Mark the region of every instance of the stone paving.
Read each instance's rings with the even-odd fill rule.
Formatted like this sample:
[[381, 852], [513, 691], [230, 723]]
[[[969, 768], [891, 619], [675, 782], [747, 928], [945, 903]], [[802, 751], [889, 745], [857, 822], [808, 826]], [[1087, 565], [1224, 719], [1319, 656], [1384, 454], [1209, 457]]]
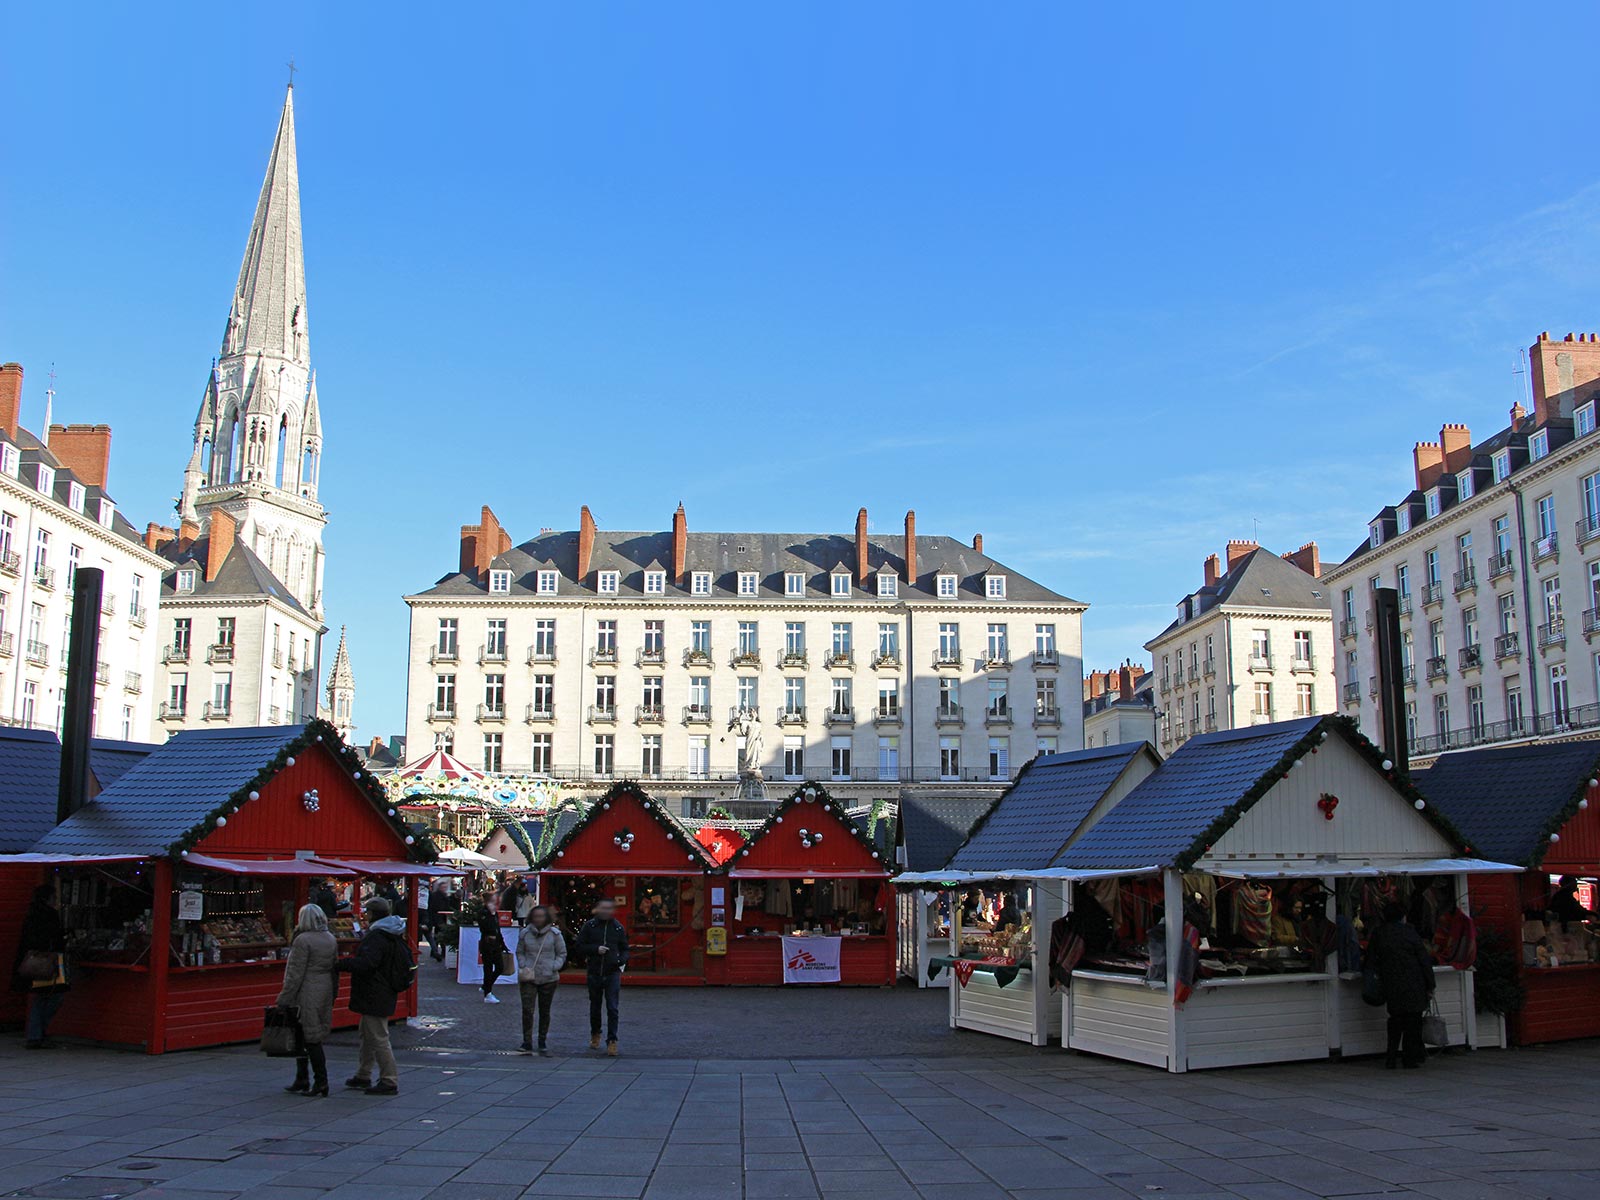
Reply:
[[[464, 997], [429, 968], [426, 1006], [444, 1018], [401, 1033], [402, 1095], [382, 1100], [347, 1091], [319, 1101], [283, 1094], [286, 1067], [245, 1047], [153, 1057], [86, 1047], [27, 1053], [11, 1038], [0, 1044], [0, 1194], [157, 1200], [385, 1200], [607, 1197], [677, 1200], [1101, 1198], [1156, 1195], [1279, 1200], [1411, 1196], [1472, 1200], [1600, 1195], [1599, 1044], [1436, 1056], [1425, 1071], [1386, 1072], [1370, 1059], [1170, 1076], [1156, 1070], [919, 1026], [942, 1015], [943, 996], [911, 991], [631, 992], [625, 996], [626, 1056], [613, 1061], [581, 1049], [549, 1060], [506, 1055], [500, 1027], [514, 1028], [517, 1005], [484, 1006]], [[329, 1044], [335, 1072], [349, 1070], [355, 1039], [342, 1033]], [[568, 989], [557, 1012], [582, 1024], [580, 994]], [[769, 1025], [804, 1022], [808, 1037]]]

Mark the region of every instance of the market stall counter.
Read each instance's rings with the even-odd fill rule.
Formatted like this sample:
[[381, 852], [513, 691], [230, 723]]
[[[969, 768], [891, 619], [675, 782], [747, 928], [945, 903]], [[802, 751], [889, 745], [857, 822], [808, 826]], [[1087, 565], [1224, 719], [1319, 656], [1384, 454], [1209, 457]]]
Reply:
[[[318, 880], [347, 892], [356, 903], [330, 921], [343, 952], [353, 952], [361, 933], [359, 895], [363, 881], [401, 898], [415, 950], [415, 878], [439, 872], [425, 861], [433, 850], [408, 830], [330, 724], [318, 721], [305, 726], [178, 733], [91, 801], [45, 833], [27, 853], [0, 858], [0, 878], [55, 886], [68, 939], [66, 970], [72, 987], [52, 1028], [61, 1034], [142, 1047], [150, 1053], [252, 1040], [260, 1034], [262, 1010], [276, 999], [298, 908], [311, 900]], [[334, 1025], [354, 1025], [341, 982]], [[416, 1013], [415, 986], [401, 997], [397, 1020]]]
[[890, 873], [881, 848], [820, 784], [808, 781], [781, 803], [728, 861], [726, 880], [712, 879], [711, 927], [726, 929], [725, 953], [707, 957], [707, 982], [735, 985], [830, 984], [861, 986], [891, 986], [896, 976]]

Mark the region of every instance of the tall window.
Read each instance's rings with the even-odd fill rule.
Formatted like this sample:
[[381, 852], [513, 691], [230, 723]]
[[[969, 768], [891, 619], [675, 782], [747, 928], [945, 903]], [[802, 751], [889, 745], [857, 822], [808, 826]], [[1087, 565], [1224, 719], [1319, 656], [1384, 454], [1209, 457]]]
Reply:
[[1556, 523], [1555, 500], [1553, 495], [1546, 495], [1536, 501], [1536, 516], [1538, 536], [1542, 539], [1553, 536], [1556, 532]]
[[1472, 536], [1470, 531], [1457, 537], [1457, 549], [1458, 569], [1461, 573], [1462, 581], [1467, 582], [1474, 573]]
[[1559, 576], [1544, 579], [1542, 586], [1545, 618], [1546, 622], [1554, 622], [1562, 616], [1562, 606], [1560, 582]]
[[608, 778], [614, 774], [614, 734], [600, 734], [595, 737], [593, 752], [593, 770], [595, 775], [602, 778]]
[[646, 778], [659, 778], [662, 773], [662, 739], [660, 734], [645, 734], [641, 740], [641, 777]]
[[1356, 616], [1354, 588], [1348, 587], [1342, 591], [1342, 613], [1344, 620], [1354, 622]]
[[1256, 629], [1252, 631], [1251, 652], [1251, 659], [1259, 663], [1269, 663], [1271, 658], [1271, 635], [1269, 629]]
[[789, 780], [800, 780], [805, 777], [804, 754], [804, 740], [802, 736], [791, 735], [784, 737], [783, 756], [784, 777]]
[[1551, 710], [1552, 718], [1557, 726], [1565, 726], [1570, 717], [1567, 669], [1564, 663], [1550, 665], [1549, 671]]
[[1438, 551], [1434, 549], [1430, 549], [1425, 552], [1425, 569], [1426, 583], [1431, 586], [1437, 586], [1441, 581], [1441, 569]]
[[754, 711], [759, 710], [759, 680], [754, 677], [741, 677], [736, 680], [737, 694], [737, 705], [739, 709]]
[[939, 715], [947, 717], [959, 715], [960, 707], [959, 698], [960, 680], [946, 677], [939, 679]]
[[1474, 738], [1481, 738], [1485, 732], [1486, 722], [1482, 686], [1474, 684], [1468, 687], [1466, 693], [1470, 734]]
[[1002, 623], [990, 623], [987, 627], [987, 647], [988, 661], [994, 663], [1004, 663], [1009, 661], [1007, 625]]
[[497, 732], [483, 734], [483, 770], [488, 773], [498, 773], [502, 771], [503, 763], [503, 735]]
[[831, 682], [831, 706], [835, 716], [848, 717], [853, 713], [853, 680], [848, 677], [836, 677]]
[[537, 775], [548, 775], [552, 773], [553, 739], [551, 733], [537, 733], [532, 736], [531, 745], [531, 772]]
[[688, 740], [688, 774], [691, 779], [706, 779], [710, 771], [710, 739], [708, 735], [691, 735]]
[[66, 583], [69, 590], [75, 589], [77, 571], [81, 560], [82, 548], [75, 544], [69, 546], [67, 562], [67, 574]]
[[1493, 533], [1495, 552], [1496, 557], [1504, 559], [1511, 551], [1511, 529], [1509, 517], [1502, 515], [1493, 520]]
[[791, 621], [785, 623], [785, 634], [784, 653], [787, 658], [803, 658], [806, 653], [806, 638], [804, 622]]
[[454, 618], [441, 618], [438, 623], [436, 649], [437, 657], [443, 659], [455, 659], [458, 655], [458, 620]]
[[711, 652], [711, 623], [707, 620], [696, 620], [691, 622], [690, 631], [690, 648], [693, 653], [705, 656], [709, 656]]
[[1313, 692], [1313, 685], [1309, 683], [1296, 683], [1296, 716], [1308, 716], [1313, 715], [1315, 706]]
[[647, 714], [660, 715], [663, 703], [663, 677], [648, 675], [643, 677], [641, 691], [641, 705]]
[[187, 617], [175, 618], [174, 625], [172, 647], [176, 657], [186, 659], [190, 652], [192, 641], [192, 619]]
[[845, 781], [851, 778], [852, 739], [848, 736], [836, 736], [831, 739], [830, 754], [830, 774], [833, 781]]
[[[1054, 624], [1037, 624], [1036, 629], [1036, 659], [1041, 665], [1056, 662], [1056, 630]], [[1192, 648], [1191, 652], [1192, 658], [1196, 652]]]
[[213, 675], [213, 712], [218, 715], [228, 715], [231, 711], [232, 679], [232, 672], [219, 672]]
[[989, 780], [1005, 780], [1010, 778], [1009, 761], [1009, 739], [1004, 737], [988, 738], [988, 764]]
[[484, 684], [484, 707], [486, 716], [503, 715], [505, 699], [505, 674], [494, 673], [485, 675]]
[[833, 622], [831, 633], [831, 655], [839, 659], [847, 659], [852, 652], [852, 626], [850, 622]]
[[939, 761], [940, 779], [948, 781], [960, 780], [960, 738], [951, 736], [939, 738]]
[[899, 680], [894, 677], [881, 677], [878, 682], [878, 708], [880, 717], [893, 718], [898, 717], [900, 712], [900, 695]]
[[1445, 645], [1444, 622], [1442, 618], [1430, 621], [1429, 632], [1430, 657], [1437, 658], [1443, 657], [1446, 649]]
[[1396, 590], [1401, 598], [1408, 598], [1411, 594], [1409, 570], [1409, 564], [1402, 563], [1396, 566], [1395, 570], [1396, 584]]
[[651, 619], [644, 622], [642, 651], [654, 661], [661, 661], [664, 651], [664, 622], [659, 619]]
[[879, 624], [878, 651], [880, 658], [889, 660], [898, 661], [900, 651], [899, 624], [895, 622], [885, 622]]
[[689, 703], [691, 711], [698, 715], [708, 714], [710, 709], [710, 678], [706, 676], [694, 676], [690, 678]]
[[960, 661], [960, 643], [958, 622], [940, 622], [938, 633], [938, 651], [939, 661], [945, 663], [956, 663]]
[[1001, 678], [991, 678], [988, 682], [988, 692], [987, 711], [990, 716], [1003, 717], [1009, 714], [1008, 680]]
[[535, 620], [533, 654], [536, 661], [554, 662], [556, 658], [556, 623], [554, 619], [541, 618]]
[[1447, 693], [1440, 692], [1434, 698], [1435, 731], [1441, 739], [1448, 737], [1450, 730], [1449, 698]]
[[894, 736], [885, 736], [878, 739], [878, 780], [883, 781], [895, 781], [899, 779], [899, 738]]
[[595, 683], [595, 700], [594, 705], [598, 715], [613, 715], [615, 710], [616, 690], [616, 681], [614, 676], [608, 675], [597, 676]]
[[617, 650], [617, 622], [613, 619], [604, 619], [596, 621], [595, 648], [597, 656], [609, 657], [614, 658]]
[[1298, 630], [1293, 633], [1293, 656], [1296, 663], [1304, 665], [1312, 662], [1312, 637], [1310, 631]]
[[446, 673], [436, 675], [435, 707], [436, 715], [448, 716], [453, 714], [455, 709], [455, 698], [456, 678], [454, 674]]
[[784, 706], [786, 713], [792, 716], [804, 716], [805, 710], [805, 679], [796, 677], [786, 677], [784, 681]]
[[[1035, 680], [1036, 700], [1036, 714], [1047, 719], [1058, 717], [1056, 683], [1055, 677], [1042, 677]], [[1198, 706], [1198, 693], [1195, 693], [1195, 702]]]
[[1499, 630], [1500, 634], [1510, 634], [1516, 632], [1516, 610], [1515, 597], [1513, 593], [1503, 593], [1498, 598], [1498, 610]]
[[1478, 613], [1476, 606], [1469, 606], [1462, 610], [1462, 622], [1463, 644], [1468, 647], [1476, 646], [1479, 642]]
[[506, 657], [507, 631], [507, 620], [503, 618], [488, 618], [486, 622], [485, 643], [485, 657], [491, 660], [503, 661]]
[[738, 626], [738, 652], [742, 657], [759, 654], [758, 622], [753, 621], [739, 621]]
[[1254, 684], [1253, 697], [1254, 702], [1253, 713], [1257, 716], [1270, 717], [1273, 711], [1272, 696], [1272, 683], [1265, 681], [1261, 681]]
[[547, 719], [554, 714], [554, 698], [555, 676], [550, 674], [540, 674], [533, 677], [532, 694], [532, 711], [535, 716]]
[[1600, 532], [1600, 472], [1583, 477], [1581, 481], [1581, 488], [1586, 536]]
[[[173, 716], [182, 716], [186, 714], [188, 682], [187, 673], [177, 672], [169, 675], [169, 684], [167, 704], [167, 714]], [[24, 726], [31, 726], [30, 714], [24, 713]], [[25, 698], [26, 700], [26, 689], [33, 687], [28, 682], [25, 686]]]
[[1520, 685], [1513, 683], [1507, 683], [1504, 689], [1504, 703], [1508, 730], [1513, 733], [1521, 732], [1524, 728], [1523, 701]]
[[38, 529], [35, 536], [34, 568], [36, 575], [42, 575], [47, 571], [49, 563], [49, 555], [51, 535], [47, 530]]

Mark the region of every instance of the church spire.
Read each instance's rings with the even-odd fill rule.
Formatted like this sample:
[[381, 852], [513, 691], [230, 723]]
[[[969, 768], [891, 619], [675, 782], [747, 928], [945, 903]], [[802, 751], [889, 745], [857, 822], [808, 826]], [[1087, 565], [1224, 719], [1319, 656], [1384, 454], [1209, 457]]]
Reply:
[[341, 626], [339, 643], [326, 685], [327, 707], [327, 717], [346, 741], [351, 740], [355, 727], [353, 720], [353, 704], [355, 684], [348, 656], [345, 627]]
[[309, 340], [292, 89], [287, 92], [249, 236], [229, 316], [222, 349], [223, 356], [253, 352], [288, 360], [302, 366], [309, 366]]

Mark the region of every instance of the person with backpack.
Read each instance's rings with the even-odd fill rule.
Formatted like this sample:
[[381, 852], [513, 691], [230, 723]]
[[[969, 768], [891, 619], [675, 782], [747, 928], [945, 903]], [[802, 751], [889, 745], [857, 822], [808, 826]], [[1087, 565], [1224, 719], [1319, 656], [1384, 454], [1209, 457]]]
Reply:
[[398, 1066], [391, 1047], [388, 1024], [396, 1009], [399, 993], [410, 989], [415, 965], [406, 938], [406, 921], [391, 913], [387, 900], [373, 895], [364, 906], [369, 926], [355, 955], [340, 960], [337, 969], [351, 973], [350, 1009], [359, 1016], [360, 1049], [357, 1073], [346, 1082], [346, 1086], [378, 1097], [398, 1094]]
[[522, 1039], [519, 1050], [526, 1055], [533, 1052], [533, 1031], [535, 1012], [537, 1007], [538, 1036], [537, 1051], [540, 1056], [548, 1057], [547, 1038], [550, 1023], [551, 1005], [559, 983], [559, 974], [567, 958], [567, 949], [563, 933], [553, 924], [548, 907], [537, 905], [531, 909], [528, 922], [520, 932], [516, 949], [517, 973], [522, 1009]]
[[590, 1004], [591, 1050], [600, 1048], [602, 1030], [601, 1021], [602, 1001], [606, 1012], [606, 1043], [608, 1056], [618, 1056], [618, 1035], [621, 977], [628, 960], [629, 948], [626, 930], [615, 918], [615, 904], [610, 898], [602, 898], [595, 905], [592, 916], [580, 930], [576, 942], [580, 959], [585, 963]]

